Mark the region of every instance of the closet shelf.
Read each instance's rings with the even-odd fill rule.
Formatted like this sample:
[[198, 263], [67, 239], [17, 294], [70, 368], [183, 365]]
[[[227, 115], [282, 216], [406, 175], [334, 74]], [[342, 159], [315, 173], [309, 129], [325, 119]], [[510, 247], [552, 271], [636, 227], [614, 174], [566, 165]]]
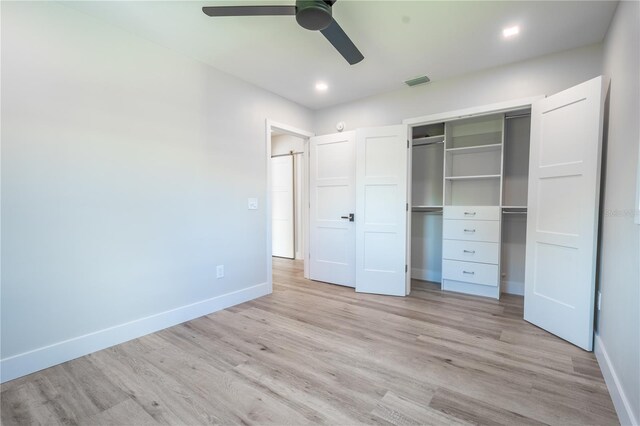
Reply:
[[414, 138], [412, 141], [412, 145], [415, 146], [431, 145], [432, 144], [443, 143], [444, 141], [445, 136], [443, 135], [436, 135], [434, 136], [430, 136], [418, 138]]
[[512, 206], [514, 205], [508, 206], [504, 206], [504, 205], [500, 207], [503, 209], [521, 209], [526, 210], [527, 208], [527, 206]]
[[454, 148], [450, 148], [446, 149], [446, 152], [452, 154], [458, 154], [456, 153], [465, 154], [478, 153], [485, 152], [498, 151], [502, 148], [502, 144], [501, 143], [497, 144], [480, 145], [467, 147]]
[[452, 180], [450, 181], [461, 180], [471, 180], [492, 179], [500, 179], [501, 175], [499, 174], [495, 174], [497, 175], [486, 175], [464, 176], [449, 176], [444, 178], [447, 180]]

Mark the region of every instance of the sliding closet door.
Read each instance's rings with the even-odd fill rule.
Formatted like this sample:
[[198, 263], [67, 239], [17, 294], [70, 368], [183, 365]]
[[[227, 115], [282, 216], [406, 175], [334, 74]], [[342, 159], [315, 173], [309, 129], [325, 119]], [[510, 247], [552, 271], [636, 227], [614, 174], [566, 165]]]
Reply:
[[407, 162], [408, 148], [406, 125], [361, 129], [356, 130], [356, 213], [355, 217], [356, 229], [356, 291], [390, 295], [405, 296], [407, 291], [405, 279], [406, 267], [407, 209]]
[[603, 113], [605, 90], [605, 78], [599, 77], [534, 103], [532, 107], [530, 171], [528, 195], [529, 204], [528, 208], [524, 319], [586, 350], [592, 350], [593, 334], [596, 254]]
[[355, 226], [352, 215], [355, 211], [355, 132], [346, 132], [310, 138], [310, 270], [310, 279], [353, 287], [355, 286]]

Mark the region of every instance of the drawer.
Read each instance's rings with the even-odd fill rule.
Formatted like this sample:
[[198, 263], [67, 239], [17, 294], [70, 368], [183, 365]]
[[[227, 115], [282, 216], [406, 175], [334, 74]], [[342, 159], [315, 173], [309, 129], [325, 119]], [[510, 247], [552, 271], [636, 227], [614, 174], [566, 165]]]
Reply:
[[446, 279], [483, 285], [497, 287], [499, 274], [498, 265], [492, 265], [480, 263], [466, 262], [450, 260], [443, 260], [442, 274], [442, 278]]
[[448, 239], [470, 241], [481, 241], [498, 243], [500, 234], [500, 221], [454, 220], [443, 220], [443, 239]]
[[499, 243], [453, 240], [443, 240], [443, 258], [445, 259], [476, 262], [495, 264], [499, 264]]
[[482, 220], [500, 220], [500, 207], [494, 206], [444, 206], [443, 211], [443, 219]]

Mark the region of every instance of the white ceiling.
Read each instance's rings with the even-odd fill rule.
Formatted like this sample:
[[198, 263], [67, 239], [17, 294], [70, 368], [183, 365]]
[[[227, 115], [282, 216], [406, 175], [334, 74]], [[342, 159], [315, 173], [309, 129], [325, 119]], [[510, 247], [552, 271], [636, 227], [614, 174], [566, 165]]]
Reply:
[[[320, 33], [306, 30], [298, 26], [294, 17], [236, 17], [212, 18], [202, 14], [201, 7], [207, 5], [274, 4], [294, 4], [295, 1], [211, 1], [103, 1], [69, 2], [69, 6], [116, 25], [147, 39], [185, 54], [312, 109], [318, 109], [403, 87], [403, 80], [425, 73], [434, 81], [602, 41], [615, 10], [616, 1], [391, 1], [338, 0], [333, 8], [333, 16], [366, 57], [361, 63], [350, 66]], [[501, 32], [504, 27], [518, 24], [522, 31], [515, 39], [503, 40]], [[330, 84], [327, 93], [316, 93], [314, 86], [319, 79]]]

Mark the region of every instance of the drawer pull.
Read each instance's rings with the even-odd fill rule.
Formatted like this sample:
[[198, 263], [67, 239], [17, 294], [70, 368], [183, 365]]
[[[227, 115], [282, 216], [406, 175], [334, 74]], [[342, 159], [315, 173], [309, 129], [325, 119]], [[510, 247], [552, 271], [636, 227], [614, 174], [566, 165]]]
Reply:
[[475, 233], [476, 231], [476, 229], [464, 229], [464, 232], [471, 233]]
[[464, 215], [469, 216], [475, 216], [476, 214], [476, 212], [464, 212]]
[[475, 254], [475, 250], [463, 250], [464, 254], [465, 253]]
[[464, 271], [463, 269], [463, 273], [465, 274], [474, 275], [475, 273], [476, 272], [470, 271]]

